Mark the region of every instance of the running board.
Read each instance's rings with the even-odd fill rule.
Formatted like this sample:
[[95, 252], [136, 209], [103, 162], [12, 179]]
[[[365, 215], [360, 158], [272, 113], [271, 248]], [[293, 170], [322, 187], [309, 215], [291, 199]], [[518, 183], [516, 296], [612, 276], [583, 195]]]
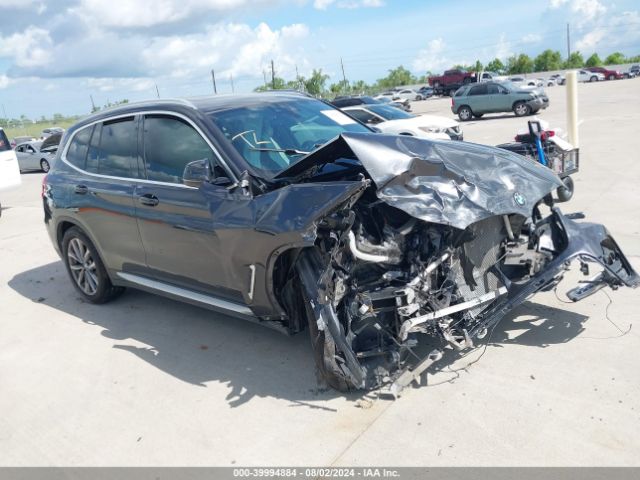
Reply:
[[253, 313], [247, 306], [239, 304], [208, 295], [196, 292], [145, 277], [133, 274], [121, 272], [116, 272], [117, 276], [128, 282], [153, 291], [165, 293], [165, 294], [192, 302], [196, 304], [205, 305], [222, 311], [239, 314], [245, 317], [254, 317]]

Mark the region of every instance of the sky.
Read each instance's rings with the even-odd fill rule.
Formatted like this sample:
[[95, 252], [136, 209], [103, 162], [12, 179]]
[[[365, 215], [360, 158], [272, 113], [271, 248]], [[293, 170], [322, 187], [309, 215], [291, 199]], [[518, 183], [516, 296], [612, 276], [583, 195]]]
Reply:
[[585, 57], [596, 51], [601, 57], [618, 50], [627, 55], [640, 55], [640, 2], [636, 0], [513, 0], [507, 1], [483, 0], [113, 0], [0, 0], [0, 109], [0, 115], [14, 118], [85, 114], [91, 110], [91, 96], [97, 106], [123, 99], [134, 101], [160, 97], [186, 97], [213, 93], [211, 70], [215, 69], [218, 93], [247, 92], [262, 84], [273, 59], [277, 75], [288, 81], [319, 67], [330, 76], [330, 84], [342, 79], [341, 58], [347, 79], [371, 82], [386, 75], [389, 69], [402, 65], [420, 76], [428, 70], [438, 72], [457, 64], [502, 59], [520, 51], [533, 56], [547, 48], [556, 49], [566, 55], [566, 23], [571, 25], [571, 49], [581, 51]]

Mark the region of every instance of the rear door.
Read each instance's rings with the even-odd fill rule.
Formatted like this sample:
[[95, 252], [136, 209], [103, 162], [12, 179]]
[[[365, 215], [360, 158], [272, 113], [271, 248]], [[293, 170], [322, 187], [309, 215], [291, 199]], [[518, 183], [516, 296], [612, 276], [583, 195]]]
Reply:
[[17, 160], [15, 153], [12, 149], [8, 139], [4, 131], [0, 128], [0, 190], [3, 190], [19, 186], [21, 182], [20, 173]]
[[73, 166], [73, 170], [69, 173], [65, 183], [67, 189], [68, 209], [76, 212], [76, 216], [99, 249], [108, 268], [112, 270], [138, 272], [145, 269], [145, 257], [137, 225], [133, 200], [134, 182], [140, 178], [138, 171], [138, 119], [133, 115], [98, 123], [75, 132], [63, 157], [66, 163]]
[[204, 182], [200, 188], [183, 185], [182, 175], [187, 164], [194, 161], [206, 159], [209, 163], [214, 176], [232, 178], [219, 161], [209, 143], [190, 121], [178, 116], [169, 114], [147, 114], [143, 120], [142, 152], [147, 181], [138, 185], [135, 191], [136, 210], [139, 228], [146, 255], [148, 271], [156, 280], [239, 303], [244, 303], [241, 292], [232, 283], [233, 273], [225, 270], [227, 263], [225, 259], [231, 252], [222, 250], [220, 236], [226, 233], [216, 225], [216, 212], [237, 208], [249, 200], [238, 194], [228, 192], [227, 186]]
[[468, 102], [471, 109], [474, 113], [485, 113], [491, 111], [489, 107], [487, 89], [487, 84], [481, 83], [470, 88], [468, 95]]

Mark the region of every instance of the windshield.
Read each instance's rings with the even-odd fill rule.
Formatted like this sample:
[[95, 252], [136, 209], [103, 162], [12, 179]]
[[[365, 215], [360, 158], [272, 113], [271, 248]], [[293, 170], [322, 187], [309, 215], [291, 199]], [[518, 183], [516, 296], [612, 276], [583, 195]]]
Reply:
[[212, 113], [210, 116], [242, 157], [265, 177], [272, 177], [298, 161], [306, 154], [316, 149], [341, 134], [347, 132], [371, 133], [369, 129], [338, 110], [316, 100], [308, 99], [280, 99], [276, 102], [257, 102], [252, 105]]
[[370, 111], [382, 117], [386, 120], [394, 120], [412, 118], [414, 116], [406, 112], [395, 107], [387, 105], [372, 105], [374, 104], [366, 106]]

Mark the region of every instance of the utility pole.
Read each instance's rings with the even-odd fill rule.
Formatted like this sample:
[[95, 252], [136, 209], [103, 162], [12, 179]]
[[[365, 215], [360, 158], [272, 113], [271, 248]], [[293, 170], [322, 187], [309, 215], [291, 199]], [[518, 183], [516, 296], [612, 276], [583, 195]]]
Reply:
[[93, 113], [96, 109], [96, 107], [94, 101], [94, 100], [91, 94], [90, 93], [90, 98], [92, 107], [92, 111]]
[[216, 83], [214, 70], [212, 69], [211, 71], [212, 79], [214, 94], [217, 94], [217, 88]]
[[157, 95], [158, 100], [160, 97], [159, 90], [156, 82], [155, 87]]
[[571, 54], [570, 41], [570, 25], [571, 24], [567, 23], [567, 58], [568, 60]]
[[4, 104], [2, 104], [3, 117], [7, 122], [8, 120]]
[[230, 81], [231, 85], [232, 93], [234, 93], [234, 86], [233, 77], [231, 73], [230, 75]]
[[342, 57], [341, 56], [340, 60], [343, 77], [343, 87], [346, 88], [347, 84], [347, 82], [345, 74], [344, 66]]
[[275, 90], [275, 73], [274, 62], [272, 58], [271, 62], [272, 80], [272, 89]]

